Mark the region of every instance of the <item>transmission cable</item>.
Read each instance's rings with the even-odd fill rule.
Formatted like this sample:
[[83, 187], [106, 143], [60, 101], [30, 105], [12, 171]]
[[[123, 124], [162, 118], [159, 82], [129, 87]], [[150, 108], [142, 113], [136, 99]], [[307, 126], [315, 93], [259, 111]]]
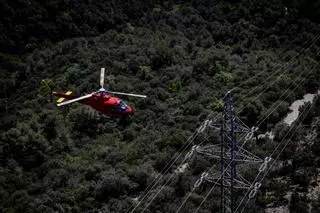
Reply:
[[[174, 177], [175, 173], [172, 173], [166, 182], [163, 184], [162, 185], [155, 195], [152, 198], [147, 204], [144, 208], [142, 212], [143, 213], [149, 206], [158, 195], [163, 189], [171, 180]], [[201, 144], [205, 141], [203, 140], [197, 145], [203, 145]], [[184, 159], [184, 161], [180, 164], [183, 164], [186, 159]], [[201, 129], [201, 126], [200, 127]]]
[[[135, 206], [132, 210], [130, 209], [134, 206], [132, 205], [127, 211], [127, 213], [130, 211], [130, 212], [134, 212], [135, 210], [148, 195], [151, 190], [158, 184], [161, 179], [170, 169], [177, 161], [181, 156], [184, 151], [192, 144], [199, 134], [198, 128], [187, 140], [187, 142], [178, 152], [178, 153], [177, 157], [171, 159], [171, 161], [167, 163], [167, 164], [162, 170], [154, 179], [152, 183], [148, 186], [143, 194], [145, 194], [139, 202]], [[206, 117], [209, 118], [214, 114], [212, 112]], [[201, 127], [203, 124], [199, 126]]]
[[[210, 194], [215, 186], [217, 185], [215, 183], [214, 185], [208, 193], [204, 200], [203, 201], [200, 205], [196, 212], [198, 211], [198, 210]], [[276, 149], [277, 151], [282, 143], [283, 143], [284, 139], [283, 139], [274, 150], [270, 156], [272, 156], [276, 151]], [[313, 69], [309, 71], [308, 74], [309, 74], [315, 69]], [[257, 176], [257, 178], [260, 173], [261, 173], [260, 170]], [[228, 166], [229, 167], [231, 164], [228, 165]], [[220, 180], [222, 176], [223, 175], [221, 175]], [[290, 131], [292, 128], [291, 126]], [[288, 130], [287, 135], [289, 132]], [[255, 181], [254, 179], [253, 184]], [[267, 115], [270, 116], [270, 115], [271, 114]], [[299, 118], [301, 116], [300, 114]], [[247, 195], [246, 193], [245, 197]], [[252, 185], [251, 186], [252, 188]]]
[[[292, 133], [291, 136], [286, 142], [274, 160], [272, 164], [263, 175], [259, 182], [260, 183], [261, 183], [274, 165], [286, 147], [290, 142], [292, 138], [294, 135], [294, 133]], [[300, 120], [299, 125], [296, 125], [296, 129], [300, 128], [303, 121], [310, 111], [313, 106], [314, 106], [316, 101], [314, 99], [314, 101], [309, 108], [305, 108], [298, 118], [296, 119], [299, 119], [303, 115], [304, 117]], [[239, 208], [248, 194], [250, 190], [248, 190], [235, 211], [235, 213], [236, 213]], [[251, 189], [254, 184], [257, 180], [261, 172], [260, 171], [251, 185], [249, 189]], [[291, 125], [293, 126], [288, 130], [287, 134], [283, 137], [283, 141], [287, 138], [286, 137], [288, 134], [293, 128], [291, 128], [295, 125]], [[248, 203], [251, 198], [249, 196], [249, 198], [246, 203], [241, 212], [242, 213]], [[282, 143], [282, 142], [281, 142], [274, 151], [271, 155], [273, 155], [278, 148], [279, 148]]]
[[[155, 198], [160, 192], [163, 188], [169, 181], [168, 181], [167, 182], [167, 183], [163, 185], [156, 195], [155, 196], [146, 207], [143, 211], [144, 212], [145, 210]], [[260, 122], [258, 126], [260, 126], [262, 123], [263, 121], [267, 119], [267, 118], [268, 117], [272, 114], [270, 113], [269, 112], [268, 116], [264, 119], [263, 120], [262, 122]], [[290, 87], [286, 90], [286, 92], [282, 94], [280, 98], [287, 92], [288, 92]], [[272, 112], [276, 110], [279, 106], [279, 105], [272, 111]], [[180, 206], [177, 212], [181, 209], [182, 206]], [[263, 92], [259, 94], [259, 96], [265, 91], [265, 89]], [[302, 73], [298, 76], [300, 77], [303, 73]], [[187, 201], [185, 200], [182, 205]], [[320, 35], [319, 35], [317, 39], [319, 39]], [[298, 78], [297, 78], [295, 82], [296, 82]], [[216, 181], [215, 186], [217, 183]], [[295, 89], [297, 87], [296, 85]], [[241, 111], [243, 109], [242, 107]], [[172, 178], [168, 179], [170, 180]], [[303, 82], [303, 79], [302, 80]]]
[[[320, 37], [320, 33], [314, 37], [308, 46], [309, 47], [304, 47], [297, 55], [290, 59], [290, 61], [285, 65], [284, 65], [276, 70], [278, 71], [271, 72], [273, 73], [265, 80], [264, 81], [266, 82], [273, 77], [278, 74], [279, 74], [280, 71], [288, 67], [293, 65], [297, 58], [308, 50], [318, 41]], [[248, 82], [252, 79], [256, 77], [262, 73], [266, 73], [263, 71], [262, 71], [248, 79], [244, 82], [237, 86], [231, 89], [233, 90], [240, 87], [242, 85], [243, 85]], [[243, 99], [251, 95], [255, 89], [262, 85], [258, 85], [251, 89], [251, 91], [245, 96], [241, 98]], [[276, 82], [274, 81], [277, 81], [279, 77], [277, 77], [276, 80], [274, 80], [272, 84], [267, 87], [268, 88]], [[264, 92], [266, 90], [263, 90], [260, 94]], [[276, 65], [280, 65], [280, 61], [279, 63]], [[274, 68], [276, 66], [275, 64]], [[289, 69], [286, 70], [289, 71]]]
[[[167, 166], [161, 171], [166, 170], [165, 173], [167, 172], [178, 159], [181, 155], [193, 141], [195, 139], [191, 139], [189, 143], [187, 143], [183, 149], [182, 147], [182, 151], [178, 151], [180, 152], [178, 156], [177, 156], [175, 160], [169, 162], [167, 165], [170, 164], [170, 166], [166, 169]], [[135, 212], [133, 211], [137, 208], [147, 195], [159, 181], [159, 180], [164, 176], [159, 174], [155, 179], [156, 179], [160, 176], [161, 176], [156, 182], [155, 184], [151, 183], [149, 186], [153, 184], [153, 186], [149, 189], [147, 189], [151, 187], [146, 187], [148, 188], [144, 191], [148, 191], [146, 193], [136, 206], [131, 212]], [[167, 183], [171, 180], [172, 176], [171, 176], [168, 181], [164, 184], [152, 199], [146, 206], [143, 211], [143, 213], [146, 209], [160, 192]], [[299, 56], [301, 53], [309, 49], [312, 45], [313, 44], [319, 39], [320, 35], [319, 35], [315, 38], [314, 38], [310, 45], [306, 50], [306, 48], [299, 54], [296, 56], [295, 57]], [[270, 79], [273, 75], [277, 74], [278, 71], [276, 72], [267, 79]], [[263, 93], [266, 89], [260, 93], [257, 98]], [[251, 78], [258, 76], [261, 72]], [[244, 84], [245, 83], [243, 83], [236, 87], [238, 87]], [[132, 207], [131, 206], [127, 212], [129, 212], [129, 211]], [[291, 64], [292, 66], [293, 62], [292, 62], [288, 64]], [[279, 79], [276, 79], [273, 83], [277, 80]], [[246, 82], [249, 80], [250, 80], [249, 78]], [[256, 86], [257, 87], [261, 85]], [[292, 60], [293, 61], [294, 57]], [[234, 88], [236, 88], [235, 86]], [[171, 162], [173, 163], [170, 163]]]

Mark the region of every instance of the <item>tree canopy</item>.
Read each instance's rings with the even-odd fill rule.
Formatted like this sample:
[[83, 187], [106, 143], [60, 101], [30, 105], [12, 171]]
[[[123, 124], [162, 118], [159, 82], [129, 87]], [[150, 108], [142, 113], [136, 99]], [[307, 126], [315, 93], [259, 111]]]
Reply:
[[[0, 154], [1, 158], [0, 197], [0, 208], [4, 212], [126, 212], [139, 201], [144, 192], [159, 174], [164, 176], [159, 184], [150, 194], [155, 195], [160, 187], [164, 186], [147, 208], [146, 212], [176, 212], [203, 171], [218, 163], [199, 155], [193, 156], [184, 172], [175, 172], [181, 161], [177, 161], [166, 173], [163, 169], [184, 146], [187, 140], [210, 112], [220, 112], [223, 105], [223, 95], [232, 88], [239, 117], [251, 127], [262, 121], [261, 131], [276, 129], [275, 141], [264, 140], [249, 144], [255, 154], [269, 153], [284, 136], [285, 127], [277, 125], [288, 111], [289, 104], [307, 92], [315, 93], [320, 86], [319, 61], [319, 1], [252, 0], [230, 1], [189, 0], [149, 1], [56, 0], [52, 1], [22, 0], [0, 1], [0, 46], [1, 79], [0, 88]], [[88, 107], [78, 104], [57, 108], [48, 98], [53, 89], [59, 91], [71, 90], [75, 94], [84, 94], [99, 89], [99, 69], [106, 66], [106, 87], [111, 90], [147, 94], [147, 99], [124, 98], [135, 110], [135, 115], [126, 123], [102, 115], [94, 116]], [[310, 186], [319, 164], [316, 153], [319, 149], [316, 136], [300, 153], [297, 146], [288, 146], [281, 159], [292, 158], [293, 166], [273, 171], [278, 176], [284, 173], [291, 181], [282, 182], [275, 178], [267, 180], [264, 188], [247, 212], [263, 212], [266, 205], [278, 200], [290, 184], [298, 184], [305, 189]], [[210, 188], [208, 185], [193, 192], [183, 208], [183, 212], [195, 212]], [[219, 211], [219, 191], [214, 191], [198, 212]], [[290, 210], [305, 212], [306, 195], [296, 190], [293, 194]], [[317, 132], [319, 112], [313, 109], [303, 122]], [[311, 130], [305, 127], [298, 129], [293, 144], [298, 144], [301, 137]], [[267, 190], [274, 191], [274, 196], [261, 196]], [[135, 211], [140, 212], [148, 203], [144, 201]], [[319, 208], [316, 200], [312, 200], [313, 209]], [[249, 177], [253, 176], [252, 171], [246, 171]]]

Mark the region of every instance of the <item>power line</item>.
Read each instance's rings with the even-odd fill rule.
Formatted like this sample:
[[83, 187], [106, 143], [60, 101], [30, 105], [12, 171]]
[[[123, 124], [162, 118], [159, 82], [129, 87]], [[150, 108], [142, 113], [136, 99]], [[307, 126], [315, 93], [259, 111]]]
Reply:
[[[261, 183], [274, 165], [276, 161], [277, 161], [281, 154], [289, 143], [294, 135], [294, 132], [291, 136], [286, 142], [274, 160], [272, 164], [262, 176], [258, 182], [259, 176], [262, 172], [259, 172], [259, 173], [256, 177], [253, 183], [255, 184], [260, 184], [261, 187]], [[258, 188], [254, 188], [253, 191], [248, 190], [248, 191], [241, 201], [239, 205], [236, 210], [237, 213], [237, 211], [241, 205], [248, 194], [249, 194], [249, 196], [246, 203], [241, 212], [242, 213], [249, 201], [249, 200], [255, 196], [257, 189]], [[308, 108], [305, 108], [298, 118], [302, 117], [302, 114], [304, 117], [300, 120], [299, 125], [295, 126], [296, 128], [297, 129], [301, 127], [303, 121], [308, 114], [311, 109], [314, 105], [316, 101], [314, 101], [312, 105]], [[284, 141], [286, 137], [293, 128], [293, 125], [288, 131], [286, 135], [283, 138], [283, 139], [274, 151], [270, 156], [274, 154], [276, 150], [281, 146]], [[250, 188], [250, 190], [253, 186], [253, 184], [252, 184]]]
[[[152, 199], [146, 206], [143, 211], [147, 210], [146, 209], [155, 198], [160, 192], [163, 188], [165, 184], [166, 185], [171, 179], [172, 177], [172, 175], [169, 179], [160, 189]], [[314, 43], [319, 39], [320, 35], [316, 38], [314, 38], [312, 42], [311, 43], [311, 44], [308, 49], [309, 49], [313, 43]], [[167, 172], [176, 161], [177, 159], [181, 154], [182, 153], [180, 153], [176, 159], [176, 160], [173, 161], [173, 164], [170, 165], [166, 171]], [[147, 194], [143, 197], [143, 198], [131, 212], [133, 212], [136, 208], [142, 201], [147, 195]], [[263, 93], [266, 89], [260, 93], [257, 98]], [[150, 192], [152, 190], [153, 186], [152, 186], [150, 190], [146, 193]], [[276, 71], [272, 76], [278, 73]], [[272, 86], [277, 79], [271, 84]], [[268, 117], [269, 117], [271, 113], [267, 116]], [[291, 66], [293, 63], [293, 62], [291, 62]], [[184, 149], [181, 152], [182, 152], [186, 149]], [[307, 49], [303, 50], [306, 51]], [[260, 125], [262, 123], [261, 121]], [[161, 175], [160, 179], [162, 177]], [[159, 181], [158, 179], [157, 183]], [[256, 76], [259, 74], [255, 75]], [[270, 77], [269, 75], [269, 77], [268, 80]], [[279, 105], [276, 107], [277, 108]], [[273, 112], [275, 109], [272, 111]], [[155, 185], [158, 183], [154, 184]], [[291, 60], [293, 61], [293, 59]], [[269, 86], [270, 88], [270, 85]]]
[[[290, 66], [293, 65], [293, 64], [300, 55], [310, 49], [310, 47], [316, 43], [319, 39], [320, 38], [320, 34], [316, 34], [318, 35], [314, 37], [310, 43], [309, 47], [305, 47], [302, 51], [292, 58], [290, 60], [288, 64], [281, 67], [274, 72], [266, 79], [263, 81], [267, 83], [271, 78], [278, 74], [281, 70]], [[251, 80], [255, 78], [262, 73], [264, 73], [264, 71], [260, 71], [259, 73], [246, 80], [247, 81], [243, 82], [239, 85], [231, 89], [234, 90], [237, 88], [238, 88]], [[241, 98], [243, 99], [249, 96], [253, 93], [254, 90], [262, 85], [258, 85], [251, 89], [251, 91], [245, 96]], [[264, 90], [260, 93], [261, 94], [278, 80], [278, 77], [277, 79], [273, 81], [271, 85], [269, 83], [269, 86]], [[279, 61], [278, 66], [280, 63]], [[261, 95], [257, 96], [259, 97]], [[288, 72], [288, 69], [287, 70]]]
[[[288, 134], [289, 132], [292, 128], [291, 126], [290, 130], [287, 133], [283, 138], [283, 139], [274, 150], [270, 156], [271, 156], [276, 152], [283, 142], [285, 138]], [[259, 172], [259, 174], [258, 174], [253, 182], [255, 182], [257, 178], [258, 178], [261, 172]], [[281, 152], [279, 154], [276, 159], [280, 156], [281, 153], [284, 149], [286, 145], [285, 145]], [[315, 100], [309, 109], [308, 111], [309, 113], [309, 111], [315, 102]], [[308, 73], [308, 76], [312, 71], [314, 70], [310, 70]], [[246, 197], [247, 193], [249, 193], [249, 190], [244, 197], [243, 199]], [[240, 205], [243, 201], [243, 200], [242, 200], [237, 209], [238, 209]], [[303, 114], [302, 112], [301, 114], [298, 118]], [[267, 170], [269, 171], [271, 168], [271, 167]], [[273, 167], [274, 162], [272, 165]], [[297, 88], [297, 87], [298, 86], [294, 87]], [[291, 136], [290, 140], [292, 138]], [[288, 144], [288, 143], [289, 142], [285, 143]], [[306, 109], [303, 111], [304, 112]], [[301, 121], [300, 124], [301, 126]], [[264, 177], [266, 176], [265, 174]], [[261, 180], [260, 183], [262, 182]], [[252, 195], [251, 197], [253, 197]], [[252, 188], [252, 185], [251, 186]]]
[[[269, 162], [270, 162], [271, 158], [269, 157], [268, 156], [265, 160], [265, 162], [263, 163], [261, 168], [259, 168], [259, 174], [264, 170]], [[261, 122], [256, 122], [258, 123], [257, 127], [261, 125], [271, 114], [279, 105], [275, 108], [275, 109], [264, 118]], [[201, 206], [207, 198], [212, 191], [215, 186], [216, 186], [218, 182], [216, 182], [207, 195], [203, 201], [200, 205]], [[182, 205], [186, 202], [189, 197], [194, 190], [194, 188], [187, 198], [183, 201]], [[281, 97], [289, 91], [290, 86], [281, 96]], [[200, 179], [201, 179], [201, 182], [207, 175], [202, 175]], [[311, 73], [314, 69], [312, 69], [308, 72], [307, 76]], [[300, 76], [294, 81], [293, 85], [298, 80]], [[223, 175], [223, 173], [222, 173], [220, 178], [218, 179], [221, 179]], [[178, 210], [180, 210], [182, 207], [181, 205]], [[299, 86], [297, 85], [296, 85], [295, 89]], [[249, 186], [252, 187], [252, 186], [253, 185]], [[200, 208], [199, 206], [198, 210]], [[303, 81], [302, 79], [301, 82]], [[288, 95], [287, 96], [288, 98]]]
[[[207, 118], [193, 134], [188, 139], [186, 144], [179, 150], [178, 155], [174, 158], [171, 159], [171, 160], [162, 170], [156, 177], [153, 181], [147, 188], [144, 193], [146, 193], [145, 194], [135, 206], [132, 210], [130, 209], [134, 206], [132, 205], [127, 212], [128, 213], [129, 211], [132, 213], [136, 210], [136, 209], [141, 203], [148, 195], [151, 190], [157, 185], [162, 178], [164, 176], [161, 174], [166, 174], [170, 169], [179, 159], [182, 155], [183, 152], [187, 150], [190, 145], [193, 144], [194, 140], [198, 137], [198, 135], [204, 131], [206, 127], [206, 123], [210, 118], [215, 116], [215, 114], [214, 113], [210, 113], [207, 117]], [[188, 159], [183, 159], [185, 160], [183, 162]], [[171, 179], [172, 178], [168, 179], [171, 180]], [[173, 176], [172, 174], [171, 177]]]
[[[256, 179], [252, 182], [256, 184], [254, 186], [256, 188], [254, 188], [255, 192], [259, 187], [260, 189], [261, 184], [261, 180], [259, 183], [255, 183]], [[274, 150], [273, 152], [268, 159], [271, 159], [271, 156], [276, 152], [282, 143], [282, 141]], [[262, 171], [263, 172], [265, 170], [267, 163], [264, 167], [264, 169], [259, 170], [259, 172], [257, 176], [258, 177]], [[263, 120], [263, 121], [258, 124], [261, 125], [261, 124], [266, 118], [270, 116], [271, 113], [269, 113], [267, 117], [264, 119]], [[314, 69], [311, 69], [307, 74], [307, 76], [311, 73]], [[252, 192], [250, 197], [253, 197], [255, 194], [256, 193]], [[252, 188], [253, 187], [253, 184], [251, 184], [250, 188]], [[236, 210], [237, 212], [237, 209], [238, 209], [242, 202], [239, 205]], [[283, 94], [283, 95], [288, 92], [288, 90]], [[296, 85], [295, 89], [299, 86], [297, 85]], [[248, 195], [246, 194], [243, 199]], [[300, 78], [298, 77], [296, 80], [297, 80]], [[301, 83], [303, 81], [302, 79]], [[275, 110], [274, 108], [273, 112]], [[277, 108], [279, 105], [276, 107]], [[248, 191], [247, 194], [249, 191], [248, 189]]]
[[[157, 192], [147, 204], [143, 210], [142, 213], [146, 210], [153, 201], [163, 189], [171, 180], [174, 176], [175, 175], [173, 172], [169, 178], [160, 188]], [[197, 130], [198, 133], [203, 133], [209, 126], [210, 128], [211, 120], [215, 118], [214, 116], [213, 118], [209, 120], [207, 119]], [[186, 159], [190, 158], [194, 151], [194, 146], [193, 149], [188, 153], [187, 154], [184, 161], [180, 164], [183, 164]], [[201, 145], [203, 141], [199, 144]]]

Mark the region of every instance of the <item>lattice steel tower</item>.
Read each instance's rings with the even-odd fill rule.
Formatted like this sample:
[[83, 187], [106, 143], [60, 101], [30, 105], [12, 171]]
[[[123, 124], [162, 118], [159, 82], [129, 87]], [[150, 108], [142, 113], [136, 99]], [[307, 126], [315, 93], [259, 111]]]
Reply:
[[[236, 189], [249, 189], [251, 184], [251, 183], [244, 179], [237, 170], [237, 163], [245, 162], [250, 163], [262, 163], [263, 160], [243, 148], [243, 147], [247, 140], [251, 139], [254, 133], [257, 129], [253, 127], [251, 129], [247, 126], [237, 117], [231, 92], [229, 91], [224, 98], [224, 108], [219, 123], [215, 121], [210, 121], [209, 127], [218, 128], [220, 129], [220, 143], [201, 147], [199, 146], [195, 147], [196, 152], [207, 155], [213, 158], [220, 160], [221, 167], [219, 172], [209, 174], [208, 172], [202, 173], [201, 178], [195, 183], [195, 187], [198, 187], [202, 181], [208, 181], [221, 186], [221, 213], [234, 213], [236, 205], [235, 195]], [[243, 143], [238, 146], [238, 138]]]

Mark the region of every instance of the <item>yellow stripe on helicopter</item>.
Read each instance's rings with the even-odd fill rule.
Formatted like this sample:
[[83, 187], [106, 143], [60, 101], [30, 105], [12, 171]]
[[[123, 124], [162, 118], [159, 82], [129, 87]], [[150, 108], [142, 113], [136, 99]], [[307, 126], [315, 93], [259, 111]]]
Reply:
[[[66, 98], [62, 97], [58, 99], [57, 102], [58, 103], [60, 103], [64, 101], [65, 99]], [[71, 95], [72, 93], [72, 91], [68, 91], [64, 94], [67, 95]]]

